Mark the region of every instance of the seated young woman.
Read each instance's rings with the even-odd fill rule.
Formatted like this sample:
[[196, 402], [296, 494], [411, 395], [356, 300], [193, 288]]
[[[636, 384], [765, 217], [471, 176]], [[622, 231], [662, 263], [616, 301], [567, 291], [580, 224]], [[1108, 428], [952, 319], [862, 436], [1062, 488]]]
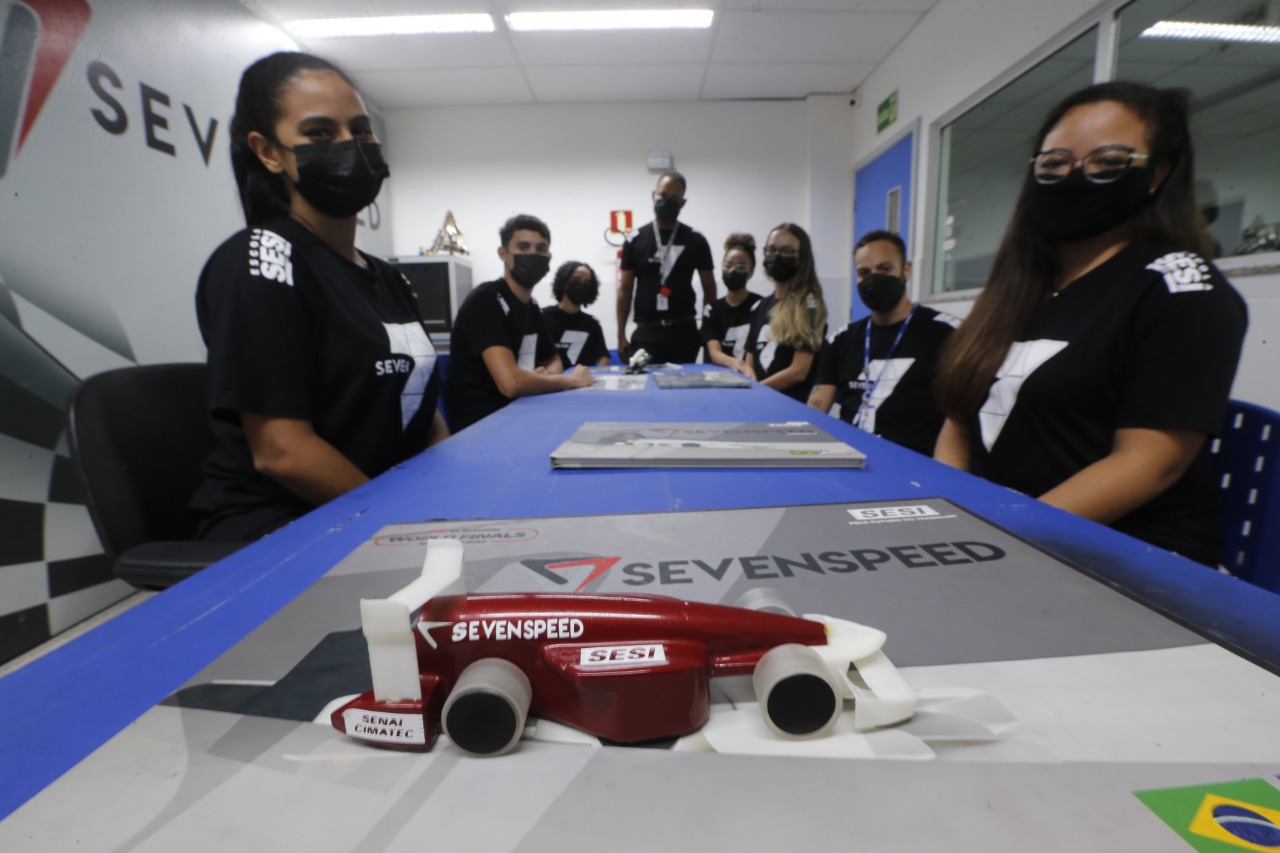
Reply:
[[260, 537], [418, 453], [448, 435], [436, 406], [439, 386], [435, 352], [405, 279], [386, 263], [355, 248], [356, 214], [374, 201], [388, 171], [363, 101], [347, 77], [330, 62], [302, 53], [277, 53], [255, 62], [243, 74], [230, 130], [232, 163], [247, 226], [216, 249], [200, 275], [196, 298], [199, 326], [208, 350], [210, 416], [218, 446], [205, 463], [205, 479], [191, 501], [200, 539], [249, 540]]
[[774, 283], [774, 293], [757, 303], [748, 332], [743, 374], [801, 402], [806, 402], [815, 380], [818, 365], [816, 356], [823, 344], [827, 328], [827, 311], [816, 269], [811, 241], [804, 229], [794, 223], [782, 223], [769, 233], [763, 252], [765, 273]]
[[943, 352], [936, 391], [946, 420], [934, 451], [937, 459], [1211, 566], [1219, 562], [1222, 534], [1215, 478], [1205, 451], [1207, 440], [1221, 427], [1247, 324], [1244, 301], [1206, 257], [1193, 195], [1194, 163], [1186, 93], [1124, 81], [1095, 85], [1069, 96], [1049, 113], [1038, 134], [1015, 210], [982, 294]]

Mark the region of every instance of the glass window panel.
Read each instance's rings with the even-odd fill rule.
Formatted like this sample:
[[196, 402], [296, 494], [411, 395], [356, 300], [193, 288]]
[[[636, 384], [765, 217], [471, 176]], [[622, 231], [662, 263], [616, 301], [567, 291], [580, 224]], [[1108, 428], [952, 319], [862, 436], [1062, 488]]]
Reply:
[[1137, 0], [1120, 10], [1117, 78], [1141, 80], [1162, 87], [1186, 87], [1193, 95], [1192, 129], [1197, 161], [1197, 194], [1211, 234], [1222, 255], [1251, 254], [1264, 251], [1280, 251], [1280, 135], [1280, 44], [1267, 44], [1141, 37], [1142, 32], [1158, 21], [1186, 21], [1280, 27], [1280, 3], [1263, 0]]
[[942, 129], [933, 293], [981, 288], [985, 280], [1027, 171], [1037, 128], [1049, 110], [1065, 96], [1092, 83], [1097, 29], [1092, 28]]

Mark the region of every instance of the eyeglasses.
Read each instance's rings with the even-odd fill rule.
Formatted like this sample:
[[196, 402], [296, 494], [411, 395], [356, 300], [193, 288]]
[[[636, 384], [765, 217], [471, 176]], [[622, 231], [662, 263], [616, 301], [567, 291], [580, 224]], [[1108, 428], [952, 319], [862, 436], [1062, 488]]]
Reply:
[[799, 253], [797, 249], [791, 247], [787, 247], [780, 249], [773, 247], [766, 247], [762, 253], [765, 258], [781, 257], [790, 258], [797, 258]]
[[1131, 146], [1111, 145], [1098, 148], [1077, 160], [1071, 151], [1064, 149], [1056, 149], [1040, 152], [1031, 159], [1033, 176], [1039, 184], [1053, 184], [1064, 180], [1075, 168], [1080, 167], [1085, 178], [1094, 184], [1104, 184], [1116, 181], [1126, 173], [1136, 160], [1149, 160], [1150, 155], [1137, 153]]

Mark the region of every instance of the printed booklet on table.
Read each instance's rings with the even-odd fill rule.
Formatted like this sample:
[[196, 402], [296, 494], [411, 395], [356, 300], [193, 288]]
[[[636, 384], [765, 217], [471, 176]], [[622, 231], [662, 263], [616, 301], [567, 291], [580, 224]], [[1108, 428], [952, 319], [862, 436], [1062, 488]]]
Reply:
[[675, 422], [655, 423], [633, 422], [586, 422], [551, 454], [551, 465], [555, 468], [769, 467], [832, 468], [863, 468], [866, 458], [864, 454], [808, 422]]
[[652, 374], [655, 384], [661, 389], [720, 388], [747, 388], [751, 386], [751, 380], [739, 374], [728, 371], [716, 370], [700, 371], [656, 372]]

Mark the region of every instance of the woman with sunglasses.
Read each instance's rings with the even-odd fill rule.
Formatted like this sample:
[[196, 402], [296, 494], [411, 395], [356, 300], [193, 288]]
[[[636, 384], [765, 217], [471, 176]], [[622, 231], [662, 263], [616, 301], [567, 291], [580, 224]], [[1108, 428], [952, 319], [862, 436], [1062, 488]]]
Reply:
[[814, 383], [817, 369], [816, 355], [823, 343], [827, 328], [827, 312], [820, 283], [816, 275], [813, 250], [809, 236], [799, 225], [783, 222], [769, 233], [763, 252], [766, 275], [774, 281], [774, 293], [756, 304], [747, 336], [745, 363], [742, 373], [801, 402], [806, 401]]
[[1068, 97], [1050, 113], [1041, 127], [1022, 191], [983, 292], [943, 353], [937, 385], [940, 407], [947, 418], [935, 450], [935, 458], [1211, 566], [1220, 561], [1221, 525], [1215, 480], [1204, 447], [1221, 426], [1248, 319], [1242, 299], [1205, 256], [1193, 195], [1194, 169], [1186, 93], [1123, 81], [1094, 85]]

